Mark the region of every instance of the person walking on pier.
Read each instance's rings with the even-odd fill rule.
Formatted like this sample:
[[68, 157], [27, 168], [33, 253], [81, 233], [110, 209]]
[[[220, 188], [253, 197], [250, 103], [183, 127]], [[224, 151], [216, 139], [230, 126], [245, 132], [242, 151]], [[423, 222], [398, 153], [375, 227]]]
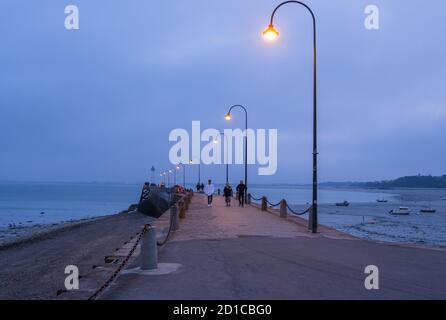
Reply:
[[243, 181], [242, 179], [236, 189], [237, 191], [238, 199], [240, 208], [241, 207], [243, 207], [245, 202], [245, 198], [246, 186]]
[[231, 205], [231, 197], [233, 196], [233, 192], [232, 187], [228, 184], [227, 183], [223, 191], [223, 192], [225, 199], [226, 207], [230, 207]]
[[213, 185], [211, 180], [208, 180], [208, 184], [204, 187], [204, 193], [207, 195], [208, 199], [208, 207], [212, 207], [213, 195], [215, 191], [214, 185]]

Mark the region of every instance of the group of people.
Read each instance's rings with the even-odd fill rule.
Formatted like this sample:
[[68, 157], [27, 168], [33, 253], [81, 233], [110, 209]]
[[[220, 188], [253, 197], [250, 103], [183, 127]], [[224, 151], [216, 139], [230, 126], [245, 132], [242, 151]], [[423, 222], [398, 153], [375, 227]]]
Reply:
[[[203, 191], [207, 195], [208, 199], [208, 207], [212, 206], [213, 196], [215, 192], [215, 188], [211, 180], [208, 180], [208, 184], [205, 186], [201, 186], [204, 184], [197, 184], [197, 191]], [[246, 202], [246, 194], [247, 188], [242, 179], [238, 185], [237, 184], [236, 191], [237, 199], [240, 207], [243, 207]], [[223, 195], [225, 198], [225, 202], [227, 207], [231, 207], [231, 200], [233, 196], [233, 190], [230, 184], [228, 183], [224, 186]]]
[[198, 182], [196, 186], [197, 192], [201, 192], [200, 191], [204, 192], [204, 189], [205, 187], [203, 183]]

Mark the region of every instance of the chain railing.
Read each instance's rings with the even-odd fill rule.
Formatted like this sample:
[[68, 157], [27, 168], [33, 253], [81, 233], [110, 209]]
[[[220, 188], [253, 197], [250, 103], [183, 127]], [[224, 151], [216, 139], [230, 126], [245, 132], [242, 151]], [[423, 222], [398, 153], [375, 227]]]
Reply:
[[269, 206], [273, 208], [279, 206], [280, 206], [281, 202], [280, 200], [278, 203], [274, 204], [267, 200], [266, 199], [266, 203], [269, 205], [271, 205]]
[[165, 237], [163, 241], [157, 241], [157, 246], [162, 246], [167, 243], [168, 240], [171, 234], [171, 232], [173, 229], [173, 225], [175, 222], [174, 220], [175, 218], [171, 213], [170, 217], [170, 221], [169, 226], [166, 237]]
[[94, 300], [110, 285], [122, 270], [122, 269], [126, 266], [141, 240], [143, 236], [147, 231], [150, 226], [149, 224], [146, 224], [143, 228], [139, 234], [137, 239], [131, 250], [130, 250], [128, 254], [119, 266], [108, 279], [99, 289], [95, 291], [96, 292], [87, 299], [89, 300]]
[[[95, 300], [115, 279], [128, 263], [130, 260], [142, 238], [151, 226], [150, 224], [146, 224], [142, 229], [137, 235], [137, 239], [129, 252], [125, 258], [116, 270], [112, 274], [105, 283], [90, 296], [87, 300]], [[174, 220], [177, 219], [179, 212], [175, 211], [175, 213], [170, 215], [170, 221], [169, 226], [166, 237], [161, 241], [157, 240], [157, 246], [162, 246], [167, 243], [168, 239], [169, 239], [171, 234], [174, 229], [174, 224], [179, 222]], [[194, 193], [189, 194], [180, 201], [184, 201], [189, 202]], [[177, 206], [178, 202], [173, 204], [169, 209], [172, 209], [173, 206]]]
[[254, 197], [252, 194], [248, 194], [248, 196], [251, 200], [258, 201], [262, 201], [261, 206], [262, 206], [262, 210], [266, 209], [266, 206], [270, 205], [270, 208], [281, 207], [282, 202], [284, 201], [286, 205], [285, 208], [288, 212], [296, 216], [301, 216], [306, 214], [310, 212], [312, 208], [312, 206], [309, 207], [303, 211], [299, 212], [290, 207], [286, 200], [282, 200], [277, 203], [272, 203], [268, 200], [266, 196], [265, 196], [258, 198]]
[[305, 214], [309, 212], [312, 208], [311, 206], [309, 207], [305, 210], [301, 212], [297, 212], [295, 211], [287, 204], [286, 206], [290, 213], [294, 214], [292, 215], [300, 216]]

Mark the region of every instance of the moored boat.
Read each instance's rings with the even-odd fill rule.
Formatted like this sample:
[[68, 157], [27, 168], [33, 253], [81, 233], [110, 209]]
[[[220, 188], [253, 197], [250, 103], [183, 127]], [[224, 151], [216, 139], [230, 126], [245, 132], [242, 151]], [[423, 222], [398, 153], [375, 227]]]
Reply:
[[422, 213], [436, 213], [436, 209], [430, 208], [424, 208], [419, 211]]
[[379, 203], [386, 203], [389, 201], [386, 199], [377, 199], [376, 201]]
[[340, 203], [336, 203], [336, 206], [341, 207], [346, 207], [350, 205], [351, 204], [347, 201], [344, 201]]
[[398, 209], [394, 209], [389, 212], [390, 214], [395, 215], [409, 215], [411, 211], [410, 210], [408, 207], [399, 207]]

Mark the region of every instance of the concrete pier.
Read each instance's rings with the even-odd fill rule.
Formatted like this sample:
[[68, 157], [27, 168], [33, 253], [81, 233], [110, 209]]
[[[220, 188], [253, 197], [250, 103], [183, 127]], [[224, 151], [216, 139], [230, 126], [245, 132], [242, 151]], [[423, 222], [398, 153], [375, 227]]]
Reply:
[[[226, 208], [222, 197], [214, 196], [214, 206], [209, 208], [204, 196], [196, 194], [191, 203], [186, 219], [182, 219], [179, 228], [159, 253], [159, 262], [164, 263], [175, 263], [181, 266], [176, 272], [165, 275], [152, 275], [124, 274], [118, 277], [117, 282], [100, 298], [105, 299], [294, 299], [446, 299], [446, 251], [361, 240], [322, 225], [318, 234], [311, 234], [308, 230], [306, 221], [299, 218], [280, 217], [280, 211], [263, 211], [255, 205], [239, 208], [235, 200], [230, 208]], [[363, 284], [367, 276], [364, 271], [370, 264], [379, 268], [379, 290], [367, 290]]]

